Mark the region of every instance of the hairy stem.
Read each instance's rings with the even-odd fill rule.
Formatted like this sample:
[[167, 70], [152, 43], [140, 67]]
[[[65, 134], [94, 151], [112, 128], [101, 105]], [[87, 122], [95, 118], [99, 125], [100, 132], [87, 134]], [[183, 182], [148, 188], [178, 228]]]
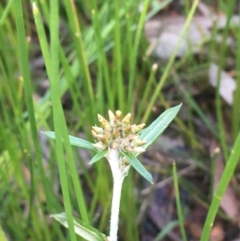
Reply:
[[122, 185], [124, 178], [127, 174], [130, 166], [122, 166], [121, 163], [122, 161], [120, 157], [119, 159], [119, 151], [117, 150], [111, 149], [108, 151], [107, 158], [108, 160], [112, 171], [113, 177], [113, 190], [112, 205], [111, 209], [110, 228], [110, 240], [113, 241], [117, 241], [117, 236], [119, 217], [120, 201], [121, 197], [121, 193]]
[[122, 185], [124, 177], [122, 179], [114, 178], [113, 190], [112, 205], [111, 209], [110, 228], [110, 237], [112, 241], [117, 241], [117, 234], [119, 218], [119, 213], [120, 205], [121, 193]]

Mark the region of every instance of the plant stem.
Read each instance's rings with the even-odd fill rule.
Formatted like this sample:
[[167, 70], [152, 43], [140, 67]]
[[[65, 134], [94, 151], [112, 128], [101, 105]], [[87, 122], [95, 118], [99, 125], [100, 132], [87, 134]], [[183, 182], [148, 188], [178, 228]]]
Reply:
[[124, 178], [124, 177], [122, 178], [114, 178], [113, 190], [112, 205], [111, 210], [110, 229], [110, 237], [111, 241], [116, 241], [117, 239], [117, 234], [119, 218], [119, 213], [121, 194], [122, 185]]
[[109, 236], [111, 241], [117, 241], [117, 236], [119, 217], [120, 201], [121, 197], [121, 193], [122, 185], [124, 178], [127, 174], [130, 166], [121, 166], [121, 160], [119, 157], [119, 152], [118, 150], [110, 149], [107, 154], [107, 158], [109, 162], [112, 171], [113, 177], [113, 190], [112, 205], [111, 209], [110, 228], [110, 234]]
[[231, 151], [230, 157], [228, 159], [226, 163], [227, 163], [220, 180], [219, 183], [212, 200], [211, 203], [203, 229], [202, 234], [200, 241], [202, 241], [209, 240], [210, 234], [216, 215], [225, 192], [233, 175], [238, 163], [240, 155], [240, 130], [239, 132], [233, 147]]

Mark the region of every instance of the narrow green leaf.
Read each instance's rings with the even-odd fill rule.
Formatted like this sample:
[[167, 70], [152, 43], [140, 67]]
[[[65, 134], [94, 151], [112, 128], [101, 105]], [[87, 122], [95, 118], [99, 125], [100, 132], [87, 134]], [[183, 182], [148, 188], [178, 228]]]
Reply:
[[[106, 236], [102, 233], [100, 232], [96, 229], [89, 225], [84, 224], [81, 220], [74, 218], [73, 222], [74, 224], [74, 230], [76, 234], [89, 241], [104, 241]], [[67, 228], [68, 228], [68, 224], [67, 220], [66, 213], [58, 213], [50, 216], [52, 217], [62, 224], [64, 226]]]
[[123, 152], [123, 154], [128, 160], [135, 170], [139, 172], [140, 176], [141, 175], [147, 180], [151, 183], [153, 184], [153, 180], [152, 176], [145, 168], [141, 163], [133, 154], [125, 152]]
[[240, 154], [240, 130], [237, 137], [237, 138], [234, 143], [234, 145], [231, 151], [231, 153], [229, 159], [225, 162], [227, 163], [220, 179], [209, 208], [207, 216], [204, 225], [201, 238], [200, 241], [210, 240], [209, 239], [210, 235], [214, 221], [224, 194], [230, 181], [234, 174], [234, 172], [239, 162]]
[[6, 19], [8, 14], [9, 14], [13, 1], [14, 0], [9, 0], [7, 5], [2, 9], [0, 10], [2, 10], [0, 20], [0, 26], [1, 28], [3, 24]]
[[164, 1], [152, 1], [151, 6], [152, 4], [151, 9], [146, 15], [145, 20], [146, 21], [148, 20], [157, 14], [159, 12], [165, 7], [173, 1], [174, 0], [166, 0]]
[[[69, 136], [69, 140], [71, 145], [80, 147], [91, 150], [96, 151], [97, 151], [95, 147], [94, 147], [92, 143], [80, 138], [74, 137], [70, 135]], [[45, 132], [41, 132], [44, 134], [53, 139], [57, 138], [56, 137], [55, 134], [56, 133], [51, 131], [47, 131]]]
[[91, 160], [89, 164], [92, 164], [98, 161], [104, 157], [107, 152], [107, 149], [105, 149], [101, 151], [96, 154]]
[[8, 151], [6, 150], [4, 150], [0, 156], [0, 190], [3, 186], [2, 185], [6, 186], [6, 183], [4, 183], [4, 179], [8, 180], [12, 180], [11, 179], [14, 174], [14, 164], [12, 163], [10, 155]]
[[168, 109], [164, 112], [149, 126], [141, 131], [140, 136], [141, 139], [147, 141], [147, 142], [144, 146], [144, 148], [146, 148], [152, 144], [157, 138], [166, 128], [175, 117], [180, 109], [180, 108], [182, 104], [180, 104], [176, 106], [169, 109]]
[[174, 221], [170, 221], [159, 233], [153, 241], [160, 241], [164, 239], [167, 235], [168, 234], [177, 226], [179, 222], [177, 221], [179, 220], [172, 220]]
[[183, 241], [187, 241], [186, 231], [185, 230], [184, 223], [184, 219], [182, 209], [180, 198], [179, 187], [178, 183], [178, 179], [176, 167], [176, 163], [174, 162], [173, 161], [172, 168], [173, 166], [172, 170], [174, 183], [174, 190], [176, 202], [177, 211], [179, 223], [180, 230], [182, 238]]

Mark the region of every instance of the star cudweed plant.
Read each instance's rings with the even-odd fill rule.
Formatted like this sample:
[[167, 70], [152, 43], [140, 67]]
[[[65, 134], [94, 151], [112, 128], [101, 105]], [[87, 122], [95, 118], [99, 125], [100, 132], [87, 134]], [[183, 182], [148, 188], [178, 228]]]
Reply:
[[[74, 219], [74, 228], [76, 233], [87, 240], [92, 241], [117, 241], [117, 235], [122, 184], [125, 177], [126, 177], [131, 166], [142, 176], [151, 183], [153, 183], [152, 175], [149, 173], [137, 158], [140, 153], [144, 152], [165, 129], [177, 114], [181, 106], [179, 105], [165, 111], [149, 126], [145, 128], [145, 124], [131, 124], [131, 115], [130, 113], [123, 117], [121, 111], [117, 110], [115, 114], [111, 111], [108, 112], [109, 120], [107, 120], [99, 114], [98, 119], [101, 126], [92, 126], [92, 134], [95, 140], [95, 143], [91, 143], [85, 140], [71, 136], [69, 136], [70, 143], [75, 146], [77, 146], [95, 151], [96, 154], [89, 163], [92, 164], [100, 160], [104, 157], [108, 160], [111, 168], [113, 179], [113, 191], [110, 224], [110, 232], [109, 236], [102, 234], [97, 230], [90, 226], [85, 224], [80, 220]], [[68, 227], [65, 213], [51, 215], [65, 226]], [[43, 132], [51, 138], [55, 138], [55, 132]]]

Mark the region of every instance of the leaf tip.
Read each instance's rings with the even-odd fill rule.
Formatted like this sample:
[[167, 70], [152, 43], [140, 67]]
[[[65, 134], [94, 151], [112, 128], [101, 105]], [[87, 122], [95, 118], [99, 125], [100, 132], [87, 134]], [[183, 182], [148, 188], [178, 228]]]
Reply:
[[154, 182], [152, 176], [152, 174], [148, 181], [152, 184], [154, 184]]

